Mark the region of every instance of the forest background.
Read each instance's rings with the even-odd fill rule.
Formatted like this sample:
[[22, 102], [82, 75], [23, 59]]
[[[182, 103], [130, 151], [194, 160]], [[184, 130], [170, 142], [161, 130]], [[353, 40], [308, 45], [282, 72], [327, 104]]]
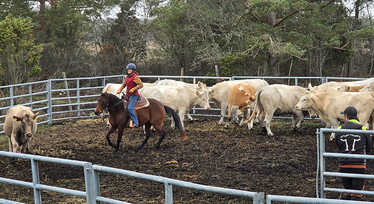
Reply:
[[86, 0], [82, 1], [60, 0], [1, 0], [0, 5], [0, 85], [15, 84], [52, 78], [61, 78], [61, 73], [65, 72], [68, 78], [124, 74], [126, 64], [130, 62], [137, 63], [139, 75], [161, 75], [216, 76], [214, 65], [219, 65], [219, 76], [328, 76], [351, 77], [371, 77], [373, 73], [374, 59], [374, 29], [372, 19], [374, 0], [314, 0], [310, 1], [298, 0], [114, 0]]

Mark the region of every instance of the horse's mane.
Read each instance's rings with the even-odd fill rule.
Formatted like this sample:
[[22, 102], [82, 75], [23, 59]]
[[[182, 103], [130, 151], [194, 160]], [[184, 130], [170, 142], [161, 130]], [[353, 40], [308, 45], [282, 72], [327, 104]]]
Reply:
[[122, 99], [120, 99], [116, 96], [110, 93], [102, 93], [101, 96], [103, 97], [107, 97], [108, 96], [110, 100], [116, 103], [120, 101]]

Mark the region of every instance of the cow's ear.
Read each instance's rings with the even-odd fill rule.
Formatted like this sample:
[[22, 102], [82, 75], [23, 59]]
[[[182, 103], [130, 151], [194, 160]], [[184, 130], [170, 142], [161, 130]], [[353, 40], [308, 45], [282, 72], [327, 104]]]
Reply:
[[310, 82], [308, 85], [309, 90], [313, 88]]
[[34, 119], [37, 119], [37, 117], [39, 114], [39, 112], [38, 112], [34, 114]]
[[210, 94], [214, 93], [214, 90], [208, 90], [209, 95]]
[[199, 80], [198, 82], [198, 86], [200, 89], [203, 85]]
[[200, 92], [198, 91], [196, 91], [196, 95], [199, 96], [200, 96]]

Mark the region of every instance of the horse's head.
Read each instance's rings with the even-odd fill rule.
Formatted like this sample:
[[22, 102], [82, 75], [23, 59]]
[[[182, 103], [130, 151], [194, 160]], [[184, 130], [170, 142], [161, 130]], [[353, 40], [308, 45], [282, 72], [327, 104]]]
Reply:
[[104, 109], [108, 107], [109, 101], [109, 94], [107, 93], [102, 93], [100, 97], [98, 98], [98, 102], [97, 106], [95, 110], [95, 114], [98, 115], [102, 113]]

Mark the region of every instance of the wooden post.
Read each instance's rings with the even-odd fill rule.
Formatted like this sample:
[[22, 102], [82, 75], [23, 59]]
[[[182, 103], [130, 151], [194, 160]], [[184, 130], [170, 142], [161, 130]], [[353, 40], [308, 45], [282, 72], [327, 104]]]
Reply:
[[[68, 99], [68, 103], [71, 104], [69, 90], [66, 91]], [[64, 81], [65, 87], [65, 89], [69, 89], [68, 88], [67, 80]], [[62, 72], [62, 75], [65, 80], [66, 78], [66, 73], [64, 72]], [[72, 110], [72, 106], [70, 104], [69, 108], [70, 112]]]
[[219, 77], [218, 79], [219, 76], [218, 65], [215, 65], [215, 71], [217, 79], [217, 83], [221, 82], [220, 81]]

